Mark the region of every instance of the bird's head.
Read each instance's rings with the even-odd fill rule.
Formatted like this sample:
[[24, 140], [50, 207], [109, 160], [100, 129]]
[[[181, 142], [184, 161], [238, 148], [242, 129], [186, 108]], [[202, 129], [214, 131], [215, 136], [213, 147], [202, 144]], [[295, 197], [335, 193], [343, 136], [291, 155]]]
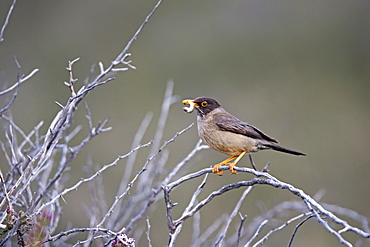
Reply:
[[185, 112], [190, 113], [195, 109], [197, 110], [197, 114], [201, 117], [203, 117], [207, 115], [207, 114], [220, 107], [221, 107], [219, 103], [215, 100], [211, 98], [205, 97], [199, 97], [193, 100], [183, 100], [182, 103], [188, 105], [183, 108]]

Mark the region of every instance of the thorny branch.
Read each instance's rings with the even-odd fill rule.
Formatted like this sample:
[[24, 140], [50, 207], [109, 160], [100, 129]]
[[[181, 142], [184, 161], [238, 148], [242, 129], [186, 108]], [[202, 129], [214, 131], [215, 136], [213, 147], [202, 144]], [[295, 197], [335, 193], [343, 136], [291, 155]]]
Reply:
[[[7, 204], [10, 210], [20, 198], [25, 199], [24, 194], [28, 195], [28, 201], [24, 204], [30, 204], [26, 213], [31, 214], [38, 204], [47, 194], [52, 185], [57, 184], [69, 164], [74, 158], [80, 149], [97, 134], [106, 130], [98, 127], [95, 133], [91, 133], [81, 144], [73, 149], [68, 147], [62, 149], [64, 154], [70, 153], [69, 158], [65, 160], [58, 171], [45, 187], [35, 195], [32, 195], [30, 186], [33, 181], [37, 181], [43, 171], [49, 171], [52, 164], [51, 160], [55, 153], [55, 148], [59, 145], [60, 141], [71, 126], [73, 117], [78, 105], [88, 92], [105, 83], [115, 78], [102, 79], [111, 72], [124, 71], [129, 68], [136, 69], [127, 58], [131, 55], [127, 52], [136, 38], [162, 1], [160, 0], [132, 38], [120, 54], [113, 60], [108, 68], [104, 69], [102, 63], [100, 63], [101, 72], [92, 82], [84, 84], [76, 93], [75, 88], [75, 82], [78, 80], [74, 78], [72, 73], [73, 69], [72, 66], [78, 59], [69, 62], [67, 69], [70, 77], [69, 82], [64, 83], [70, 88], [71, 96], [65, 105], [58, 103], [62, 108], [52, 121], [44, 138], [44, 143], [40, 146], [33, 144], [34, 148], [26, 157], [22, 157], [21, 170], [15, 169], [19, 171], [20, 177], [13, 180], [13, 175], [10, 176], [12, 184], [11, 187], [5, 190], [11, 201], [2, 199], [1, 205]], [[17, 83], [8, 89], [1, 92], [2, 95], [14, 89], [18, 90], [14, 93], [13, 98], [8, 105], [1, 110], [2, 113], [8, 110], [12, 104], [17, 94], [20, 84], [30, 78], [38, 70], [34, 70], [31, 74], [26, 77], [21, 77], [19, 72], [20, 67], [17, 62], [18, 68]], [[0, 33], [0, 39], [3, 40], [3, 33], [7, 25], [16, 1], [14, 0], [9, 10], [5, 21]], [[2, 239], [1, 244], [5, 243], [18, 229], [15, 227], [8, 232], [6, 237]], [[4, 211], [1, 218], [3, 222], [8, 213]], [[15, 225], [20, 225], [22, 218], [18, 218]], [[12, 152], [14, 156], [17, 153], [22, 154], [22, 152]], [[8, 140], [13, 143], [16, 139]], [[41, 140], [37, 139], [36, 144]], [[12, 168], [15, 165], [10, 164]], [[125, 67], [117, 67], [121, 65]], [[12, 122], [10, 118], [8, 122]], [[2, 116], [6, 119], [8, 117]]]

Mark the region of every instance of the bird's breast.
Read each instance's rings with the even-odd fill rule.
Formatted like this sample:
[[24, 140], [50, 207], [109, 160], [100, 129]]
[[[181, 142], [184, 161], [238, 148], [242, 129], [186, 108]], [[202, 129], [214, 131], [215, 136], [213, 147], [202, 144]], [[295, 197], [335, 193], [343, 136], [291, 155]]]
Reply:
[[222, 153], [233, 156], [238, 155], [243, 152], [253, 152], [257, 151], [257, 142], [252, 138], [239, 134], [228, 131], [221, 130], [210, 118], [203, 118], [199, 117], [197, 122], [198, 126], [198, 133], [202, 140], [209, 146], [213, 149]]

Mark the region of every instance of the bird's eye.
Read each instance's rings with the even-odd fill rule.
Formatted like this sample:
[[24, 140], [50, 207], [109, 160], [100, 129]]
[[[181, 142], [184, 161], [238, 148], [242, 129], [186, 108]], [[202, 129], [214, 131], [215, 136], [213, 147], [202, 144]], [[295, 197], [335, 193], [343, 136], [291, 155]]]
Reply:
[[208, 102], [207, 101], [203, 101], [202, 103], [201, 101], [201, 106], [204, 107], [208, 106]]

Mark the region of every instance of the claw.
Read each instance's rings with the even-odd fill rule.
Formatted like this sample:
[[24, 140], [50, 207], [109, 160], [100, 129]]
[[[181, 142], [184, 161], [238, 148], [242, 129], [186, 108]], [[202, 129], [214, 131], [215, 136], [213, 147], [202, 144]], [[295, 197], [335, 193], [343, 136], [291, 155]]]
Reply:
[[217, 164], [213, 166], [212, 172], [215, 173], [220, 176], [223, 174], [223, 171], [220, 171], [218, 168], [224, 164], [219, 163], [221, 164]]
[[230, 176], [231, 175], [234, 174], [238, 174], [236, 170], [233, 168], [237, 165], [236, 164], [235, 162], [230, 162], [232, 163], [228, 163], [229, 167], [229, 169], [231, 172]]
[[223, 173], [223, 171], [220, 171], [218, 168], [221, 166], [226, 164], [230, 161], [238, 157], [239, 156], [233, 156], [229, 158], [220, 163], [213, 166], [212, 172], [217, 174], [218, 175], [222, 175]]

